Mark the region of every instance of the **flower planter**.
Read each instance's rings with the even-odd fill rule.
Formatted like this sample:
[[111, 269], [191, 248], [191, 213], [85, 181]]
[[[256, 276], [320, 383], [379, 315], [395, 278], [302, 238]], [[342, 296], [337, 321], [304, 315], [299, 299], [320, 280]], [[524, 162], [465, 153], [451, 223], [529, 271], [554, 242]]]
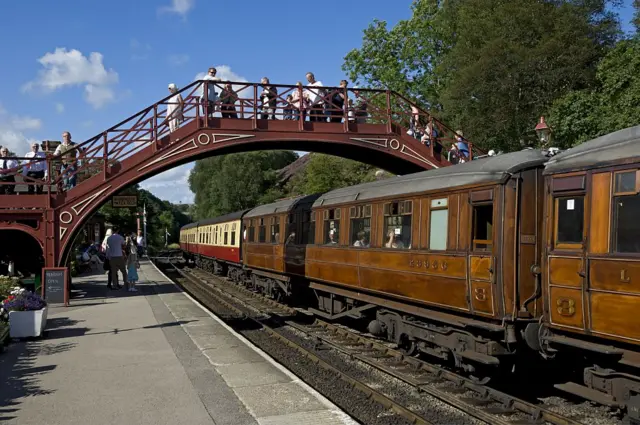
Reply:
[[39, 337], [44, 329], [46, 324], [48, 308], [44, 307], [42, 310], [20, 311], [9, 311], [10, 337], [15, 338]]

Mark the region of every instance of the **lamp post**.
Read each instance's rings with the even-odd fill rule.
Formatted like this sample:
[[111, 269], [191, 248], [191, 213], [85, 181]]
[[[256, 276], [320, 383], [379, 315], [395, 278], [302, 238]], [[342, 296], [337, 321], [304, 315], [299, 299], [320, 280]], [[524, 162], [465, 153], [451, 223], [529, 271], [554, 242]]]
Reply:
[[544, 148], [551, 142], [552, 136], [552, 130], [545, 121], [544, 116], [541, 116], [539, 121], [535, 128], [535, 131], [539, 141]]

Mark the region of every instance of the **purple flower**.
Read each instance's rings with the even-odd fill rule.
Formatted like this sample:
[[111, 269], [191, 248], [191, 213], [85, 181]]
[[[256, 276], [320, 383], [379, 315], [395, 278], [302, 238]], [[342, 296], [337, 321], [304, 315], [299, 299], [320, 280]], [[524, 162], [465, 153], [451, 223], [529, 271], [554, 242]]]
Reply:
[[46, 306], [46, 302], [38, 295], [28, 291], [24, 291], [11, 300], [5, 300], [2, 305], [2, 309], [9, 311], [25, 311], [40, 310]]

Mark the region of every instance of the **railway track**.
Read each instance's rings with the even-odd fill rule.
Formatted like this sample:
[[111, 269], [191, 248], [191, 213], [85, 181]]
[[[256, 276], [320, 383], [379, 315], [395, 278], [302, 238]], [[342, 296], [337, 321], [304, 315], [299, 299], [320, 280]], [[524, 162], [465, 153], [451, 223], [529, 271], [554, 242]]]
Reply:
[[[392, 377], [423, 397], [437, 400], [458, 410], [479, 423], [502, 425], [530, 425], [537, 424], [568, 425], [593, 424], [593, 418], [580, 413], [564, 414], [541, 405], [534, 404], [481, 384], [436, 365], [414, 357], [407, 356], [376, 339], [318, 319], [309, 324], [310, 315], [301, 310], [286, 306], [219, 277], [198, 269], [174, 269], [189, 282], [187, 290], [198, 298], [211, 297], [235, 313], [235, 318], [242, 317], [253, 321], [264, 329], [271, 337], [276, 338], [316, 364], [363, 393], [410, 423], [419, 424], [443, 423], [430, 420], [415, 408], [398, 401], [383, 388], [376, 388], [356, 373], [348, 374], [336, 368], [327, 356], [328, 351], [333, 350], [356, 364], [366, 374], [367, 368]], [[291, 337], [296, 332], [301, 339], [305, 339], [312, 344], [301, 344]]]

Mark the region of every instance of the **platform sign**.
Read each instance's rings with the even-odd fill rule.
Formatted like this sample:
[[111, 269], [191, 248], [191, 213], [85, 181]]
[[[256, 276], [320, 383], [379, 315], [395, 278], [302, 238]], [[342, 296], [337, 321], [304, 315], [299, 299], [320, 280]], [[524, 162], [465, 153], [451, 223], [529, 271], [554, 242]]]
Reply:
[[122, 208], [137, 207], [138, 200], [136, 195], [117, 195], [112, 197], [112, 204], [114, 208]]
[[58, 303], [68, 305], [68, 268], [64, 267], [60, 268], [42, 268], [42, 297], [49, 303]]

